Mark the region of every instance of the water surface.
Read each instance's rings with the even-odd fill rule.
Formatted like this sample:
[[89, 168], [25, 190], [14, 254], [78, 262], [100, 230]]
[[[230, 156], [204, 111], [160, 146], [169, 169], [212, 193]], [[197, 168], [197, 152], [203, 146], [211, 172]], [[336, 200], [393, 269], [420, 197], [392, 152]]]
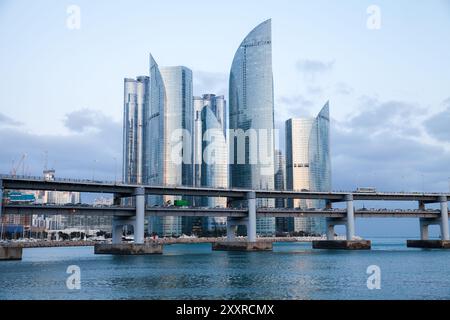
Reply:
[[[274, 243], [274, 252], [212, 252], [210, 244], [178, 245], [164, 246], [164, 255], [150, 256], [122, 256], [94, 255], [92, 247], [48, 248], [24, 249], [22, 261], [0, 261], [0, 299], [233, 299], [450, 299], [450, 251], [413, 249], [406, 248], [405, 239], [374, 239], [372, 251], [342, 251], [312, 250], [310, 243]], [[81, 290], [69, 290], [66, 285], [67, 269], [72, 264], [81, 268]], [[381, 267], [381, 290], [371, 290], [367, 288], [367, 268], [370, 264]]]

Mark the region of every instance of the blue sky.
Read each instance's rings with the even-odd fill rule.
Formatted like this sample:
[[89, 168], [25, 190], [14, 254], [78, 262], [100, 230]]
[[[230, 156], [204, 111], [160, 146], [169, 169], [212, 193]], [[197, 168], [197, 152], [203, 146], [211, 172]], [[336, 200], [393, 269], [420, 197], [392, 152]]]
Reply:
[[[228, 75], [234, 53], [245, 35], [260, 22], [272, 17], [276, 124], [279, 129], [288, 117], [314, 116], [329, 99], [332, 121], [333, 184], [335, 189], [351, 189], [361, 184], [387, 190], [410, 190], [447, 191], [450, 185], [448, 164], [450, 160], [450, 85], [450, 1], [442, 0], [420, 1], [288, 1], [234, 0], [228, 1], [182, 0], [150, 1], [48, 1], [0, 0], [0, 134], [0, 172], [9, 172], [13, 160], [17, 161], [22, 153], [27, 153], [26, 172], [38, 175], [42, 171], [44, 152], [48, 151], [49, 165], [55, 167], [60, 176], [113, 178], [121, 159], [121, 131], [123, 91], [123, 78], [148, 73], [148, 55], [151, 51], [159, 65], [185, 65], [194, 71], [194, 91], [196, 95], [209, 92], [227, 94]], [[66, 27], [67, 7], [73, 4], [81, 8], [81, 30], [70, 30]], [[381, 11], [381, 30], [369, 30], [366, 25], [369, 16], [366, 11], [370, 5], [377, 5]]]

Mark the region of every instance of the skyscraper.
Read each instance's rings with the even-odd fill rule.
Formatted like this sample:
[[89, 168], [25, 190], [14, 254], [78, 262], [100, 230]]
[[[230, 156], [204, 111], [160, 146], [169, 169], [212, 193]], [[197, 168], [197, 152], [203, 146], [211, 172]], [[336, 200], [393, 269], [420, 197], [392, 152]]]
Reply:
[[[149, 107], [149, 111], [146, 115], [144, 123], [145, 127], [144, 134], [145, 157], [144, 166], [144, 171], [148, 184], [153, 185], [163, 185], [166, 183], [168, 166], [164, 161], [169, 158], [169, 153], [166, 147], [167, 143], [167, 134], [163, 134], [166, 130], [167, 125], [166, 108], [166, 93], [162, 77], [157, 64], [152, 55], [150, 53], [149, 62], [150, 66], [149, 75]], [[148, 203], [159, 204], [165, 200], [160, 196], [151, 196]]]
[[[275, 150], [275, 190], [279, 190], [281, 191], [286, 190], [286, 168], [285, 157], [281, 150]], [[293, 223], [293, 218], [285, 217], [277, 217], [276, 220], [276, 231], [281, 233], [284, 232], [288, 232], [292, 229]], [[283, 199], [275, 199], [275, 208], [286, 208], [286, 199]]]
[[147, 182], [143, 180], [143, 165], [145, 161], [144, 156], [144, 118], [148, 111], [148, 93], [149, 77], [143, 76], [139, 76], [136, 80], [128, 78], [124, 79], [124, 112], [123, 135], [123, 157], [124, 161], [123, 168], [123, 178], [124, 182], [129, 183], [141, 184]]
[[[158, 137], [154, 136], [151, 148], [160, 147], [150, 152], [150, 159], [155, 156], [157, 160], [150, 160], [150, 164], [155, 164], [155, 168], [150, 165], [151, 175], [151, 181], [163, 185], [180, 185], [193, 186], [192, 146], [191, 135], [193, 131], [192, 70], [182, 66], [158, 68], [151, 57], [150, 78], [162, 83], [165, 91], [165, 104], [162, 103], [162, 90], [157, 91], [160, 98], [151, 103], [159, 106], [158, 110], [154, 110], [153, 118], [149, 120], [151, 132], [158, 132]], [[158, 233], [163, 236], [180, 235], [182, 231], [182, 217], [177, 217], [152, 218], [149, 225], [149, 231]], [[165, 196], [163, 202], [169, 201], [173, 202], [179, 197]], [[180, 156], [182, 161], [176, 161], [177, 150], [181, 150]], [[157, 127], [158, 131], [151, 125], [155, 122], [159, 123]]]
[[[135, 79], [125, 79], [124, 101], [123, 166], [123, 176], [124, 182], [131, 183], [157, 185], [193, 185], [192, 155], [190, 149], [192, 144], [191, 135], [193, 128], [192, 90], [192, 71], [185, 67], [167, 67], [159, 68], [154, 58], [150, 54], [150, 69], [149, 76], [142, 76]], [[163, 236], [181, 235], [181, 217], [164, 217], [162, 218], [150, 218], [149, 223], [149, 232], [155, 232]], [[173, 202], [177, 197], [170, 196], [148, 196], [148, 205], [161, 205], [169, 201]], [[184, 161], [177, 161], [177, 149], [182, 155]]]
[[[194, 141], [193, 145], [194, 153], [194, 180], [196, 186], [203, 186], [224, 188], [228, 188], [228, 149], [226, 141], [227, 128], [226, 127], [226, 102], [223, 96], [218, 96], [211, 94], [207, 94], [202, 97], [194, 97]], [[205, 218], [203, 222], [203, 229], [206, 231], [215, 231], [226, 227], [226, 218]], [[227, 198], [212, 198], [204, 197], [197, 200], [197, 205], [211, 207], [226, 207], [227, 203]]]
[[[271, 20], [267, 20], [259, 25], [249, 33], [240, 45], [234, 57], [231, 69], [229, 82], [230, 130], [241, 130], [246, 133], [245, 142], [240, 145], [237, 137], [230, 137], [230, 171], [231, 185], [235, 187], [257, 189], [274, 189], [274, 114], [271, 25]], [[275, 233], [275, 218], [258, 218], [257, 223], [257, 233], [264, 235], [269, 235]], [[274, 201], [263, 199], [257, 202], [259, 206], [274, 206]], [[245, 156], [245, 163], [238, 162], [240, 154]], [[257, 141], [253, 138], [256, 133], [258, 137]], [[252, 158], [258, 160], [252, 162]]]
[[[290, 119], [286, 121], [286, 172], [287, 190], [291, 190], [300, 191], [304, 190], [317, 191], [331, 191], [331, 172], [330, 149], [329, 126], [330, 122], [329, 113], [329, 103], [327, 102], [316, 118], [312, 119], [301, 118], [295, 119]], [[325, 222], [324, 218], [294, 218], [294, 231], [298, 232], [303, 231], [308, 233], [325, 234]], [[288, 201], [290, 207], [299, 208], [318, 208], [325, 207], [325, 203], [320, 200], [291, 200]]]

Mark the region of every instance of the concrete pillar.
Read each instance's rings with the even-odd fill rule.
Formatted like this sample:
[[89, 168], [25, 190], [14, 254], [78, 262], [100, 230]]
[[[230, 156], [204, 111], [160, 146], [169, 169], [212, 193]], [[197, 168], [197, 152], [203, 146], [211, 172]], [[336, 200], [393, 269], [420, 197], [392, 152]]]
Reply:
[[119, 194], [114, 194], [113, 197], [113, 205], [120, 206], [121, 204], [121, 198]]
[[114, 217], [113, 219], [112, 230], [112, 243], [115, 244], [120, 244], [122, 241], [123, 230], [123, 226], [122, 222], [118, 219]]
[[134, 227], [134, 242], [137, 244], [144, 244], [145, 239], [145, 226], [144, 228], [145, 220], [145, 189], [143, 188], [136, 188], [135, 193], [136, 201], [136, 219]]
[[424, 219], [420, 219], [420, 232], [421, 240], [429, 240], [429, 225], [428, 221]]
[[251, 242], [256, 242], [257, 237], [256, 236], [256, 196], [255, 192], [250, 192], [247, 194], [248, 210], [248, 214], [247, 233], [248, 241]]
[[328, 220], [327, 221], [327, 240], [335, 240], [335, 235], [334, 224]]
[[424, 211], [426, 210], [425, 203], [423, 201], [419, 201], [419, 210]]
[[345, 198], [347, 205], [347, 229], [346, 227], [347, 235], [347, 241], [352, 241], [355, 235], [355, 223], [354, 214], [353, 195], [351, 194], [347, 194]]
[[441, 240], [450, 240], [449, 232], [448, 207], [447, 196], [441, 196], [439, 200], [440, 200], [441, 214], [441, 224], [440, 222], [441, 228]]
[[232, 241], [236, 240], [237, 226], [237, 225], [233, 223], [233, 222], [229, 217], [227, 220], [227, 241]]

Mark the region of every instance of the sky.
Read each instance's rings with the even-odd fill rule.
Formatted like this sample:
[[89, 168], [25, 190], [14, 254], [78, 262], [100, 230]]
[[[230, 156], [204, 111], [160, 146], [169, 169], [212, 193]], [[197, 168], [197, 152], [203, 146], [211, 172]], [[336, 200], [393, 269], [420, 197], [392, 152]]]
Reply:
[[[450, 129], [450, 0], [410, 1], [370, 1], [358, 0], [336, 1], [240, 0], [216, 1], [198, 0], [186, 1], [176, 0], [154, 1], [123, 0], [107, 1], [94, 0], [50, 1], [0, 0], [0, 172], [9, 173], [25, 153], [25, 165], [17, 171], [39, 176], [45, 166], [55, 168], [58, 176], [113, 180], [121, 176], [122, 148], [123, 78], [148, 74], [148, 58], [150, 51], [160, 66], [185, 65], [194, 71], [194, 95], [206, 93], [227, 94], [229, 72], [235, 51], [245, 36], [262, 21], [272, 18], [275, 126], [284, 131], [284, 121], [291, 117], [314, 117], [326, 102], [330, 100], [332, 169], [333, 190], [353, 190], [358, 186], [369, 186], [386, 191], [396, 190], [445, 192], [450, 190]], [[417, 221], [384, 221], [362, 223], [361, 229], [368, 233], [386, 230], [416, 233]], [[80, 8], [80, 29], [68, 28], [67, 22], [71, 15], [66, 11], [71, 4]], [[376, 22], [377, 29], [369, 28], [375, 16], [369, 7], [376, 5], [381, 17]]]

